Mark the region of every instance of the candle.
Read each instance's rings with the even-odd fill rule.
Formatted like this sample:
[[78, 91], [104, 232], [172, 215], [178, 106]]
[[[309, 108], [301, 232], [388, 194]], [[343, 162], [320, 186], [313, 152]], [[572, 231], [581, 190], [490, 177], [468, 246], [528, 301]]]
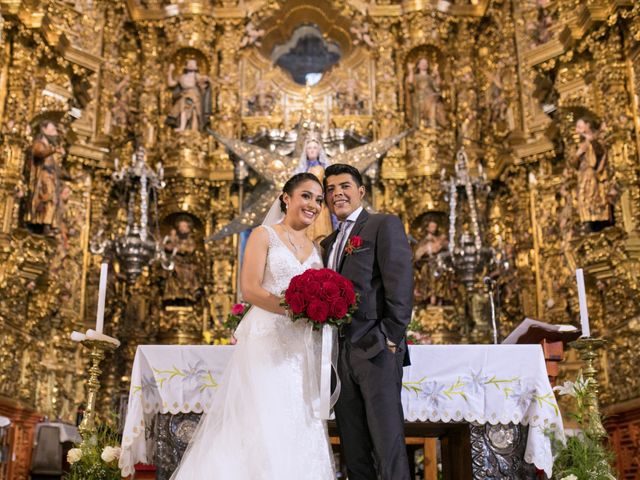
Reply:
[[105, 342], [110, 343], [116, 346], [116, 347], [120, 346], [120, 341], [117, 339], [98, 332], [91, 329], [88, 329], [86, 333], [86, 339], [91, 340]]
[[96, 324], [96, 330], [99, 334], [103, 332], [104, 322], [104, 316], [106, 293], [108, 270], [108, 263], [101, 263], [101, 270], [99, 286], [99, 292], [97, 313]]
[[590, 337], [590, 330], [588, 316], [586, 293], [584, 281], [583, 269], [576, 269], [576, 277], [578, 290], [579, 304], [581, 324], [582, 333], [582, 337]]
[[75, 342], [82, 342], [82, 341], [86, 340], [86, 335], [82, 333], [77, 331], [73, 331], [70, 336], [71, 340]]

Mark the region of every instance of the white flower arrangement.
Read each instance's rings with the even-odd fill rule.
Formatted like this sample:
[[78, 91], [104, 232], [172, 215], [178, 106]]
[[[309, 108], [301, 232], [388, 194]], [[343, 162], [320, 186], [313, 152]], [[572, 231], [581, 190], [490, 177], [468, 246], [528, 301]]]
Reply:
[[73, 464], [81, 460], [83, 453], [81, 449], [79, 448], [73, 448], [68, 451], [67, 456], [67, 460], [69, 464]]
[[568, 395], [575, 398], [582, 398], [586, 393], [588, 388], [590, 384], [590, 379], [584, 379], [583, 375], [579, 374], [575, 382], [566, 381], [561, 385], [556, 386], [552, 389], [558, 392], [559, 395]]
[[116, 447], [106, 446], [103, 450], [101, 454], [101, 459], [107, 463], [109, 463], [115, 460], [119, 459], [121, 451], [120, 447]]

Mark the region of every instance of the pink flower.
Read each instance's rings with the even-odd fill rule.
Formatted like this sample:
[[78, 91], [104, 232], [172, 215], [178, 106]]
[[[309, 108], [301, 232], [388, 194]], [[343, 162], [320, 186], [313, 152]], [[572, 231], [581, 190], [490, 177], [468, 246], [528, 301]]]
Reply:
[[231, 313], [234, 315], [238, 316], [243, 314], [245, 310], [245, 306], [241, 303], [236, 303], [238, 304], [234, 304], [231, 310]]

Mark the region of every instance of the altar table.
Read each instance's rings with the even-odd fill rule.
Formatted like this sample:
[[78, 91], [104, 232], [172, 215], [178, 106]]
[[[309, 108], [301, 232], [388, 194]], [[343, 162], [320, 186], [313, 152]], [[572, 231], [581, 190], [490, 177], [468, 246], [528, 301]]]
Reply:
[[[402, 400], [406, 422], [471, 422], [479, 424], [519, 424], [528, 426], [524, 460], [542, 470], [551, 478], [553, 460], [551, 448], [551, 435], [560, 440], [564, 439], [562, 421], [554, 394], [548, 380], [543, 353], [540, 345], [423, 345], [410, 347], [411, 365], [404, 369]], [[146, 438], [156, 414], [205, 413], [221, 380], [225, 366], [233, 351], [234, 346], [164, 346], [148, 345], [138, 347], [134, 361], [127, 414], [124, 428], [120, 461], [123, 476], [132, 475], [136, 463], [150, 463], [153, 459], [153, 443]]]

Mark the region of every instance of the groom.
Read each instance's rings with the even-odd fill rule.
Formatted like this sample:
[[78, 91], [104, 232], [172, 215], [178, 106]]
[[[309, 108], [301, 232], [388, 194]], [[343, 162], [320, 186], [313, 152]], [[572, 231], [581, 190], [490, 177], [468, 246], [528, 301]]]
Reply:
[[384, 214], [370, 214], [361, 207], [365, 191], [359, 170], [349, 165], [333, 163], [325, 171], [325, 198], [329, 209], [340, 221], [339, 228], [322, 241], [324, 263], [352, 281], [360, 299], [358, 309], [353, 316], [352, 323], [339, 330], [339, 351], [338, 372], [342, 388], [335, 409], [337, 423], [350, 480], [409, 480], [410, 476], [404, 437], [404, 420], [401, 402], [402, 367], [409, 364], [405, 333], [411, 317], [413, 282], [411, 250], [401, 221], [397, 216]]

